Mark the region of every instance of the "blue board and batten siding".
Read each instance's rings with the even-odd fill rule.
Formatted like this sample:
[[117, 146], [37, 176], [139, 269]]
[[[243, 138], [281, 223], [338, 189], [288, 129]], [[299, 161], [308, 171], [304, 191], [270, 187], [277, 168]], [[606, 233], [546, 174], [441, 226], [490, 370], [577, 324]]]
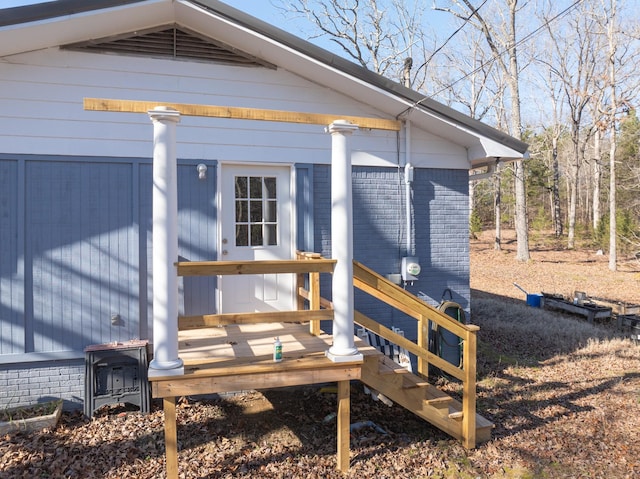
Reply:
[[[21, 404], [48, 397], [60, 397], [81, 404], [84, 381], [82, 351], [89, 344], [151, 337], [152, 315], [151, 227], [152, 167], [150, 159], [68, 158], [0, 155], [0, 237], [3, 253], [0, 257], [0, 404]], [[453, 289], [454, 299], [468, 309], [469, 292], [467, 172], [462, 170], [416, 169], [412, 186], [413, 247], [424, 268], [419, 281], [408, 287], [414, 294], [422, 293], [438, 302], [445, 287]], [[398, 273], [406, 242], [404, 177], [401, 169], [357, 166], [353, 168], [354, 236], [354, 258], [382, 274]], [[184, 260], [216, 259], [216, 162], [208, 161], [207, 180], [197, 180], [196, 161], [178, 161], [179, 255]], [[297, 248], [331, 256], [331, 195], [330, 166], [299, 164], [296, 169]], [[186, 278], [180, 283], [181, 313], [197, 314], [215, 312], [215, 278]], [[416, 339], [415, 321], [362, 293], [356, 293], [356, 309], [390, 326], [401, 327], [409, 338]], [[323, 278], [323, 294], [330, 298], [330, 278]], [[111, 324], [113, 315], [120, 317], [116, 324]]]
[[[83, 386], [83, 351], [86, 345], [151, 337], [151, 205], [151, 159], [66, 158], [0, 155], [0, 329], [0, 405], [16, 405], [47, 397], [60, 397], [80, 403]], [[207, 180], [198, 180], [196, 162], [181, 162], [178, 168], [179, 236], [179, 253], [182, 258], [193, 260], [214, 259], [216, 239], [215, 162], [210, 162]], [[191, 278], [181, 282], [182, 298], [181, 311], [191, 315], [215, 310], [215, 278]]]
[[[454, 300], [468, 311], [470, 296], [469, 282], [468, 203], [468, 172], [464, 170], [430, 169], [415, 169], [411, 191], [413, 224], [411, 246], [415, 255], [419, 257], [422, 268], [418, 281], [406, 286], [409, 291], [424, 298], [433, 306], [439, 303], [445, 288], [450, 288]], [[353, 201], [354, 259], [383, 275], [400, 272], [401, 258], [406, 255], [405, 194], [404, 175], [401, 169], [371, 167], [354, 167], [352, 175], [353, 183]], [[331, 208], [330, 167], [317, 165], [314, 169], [314, 201], [315, 249], [327, 257], [331, 257]], [[356, 292], [354, 308], [390, 327], [394, 326], [403, 330], [408, 338], [415, 340], [417, 336], [416, 321], [364, 293]], [[330, 279], [324, 278], [321, 286], [324, 294], [330, 295]]]

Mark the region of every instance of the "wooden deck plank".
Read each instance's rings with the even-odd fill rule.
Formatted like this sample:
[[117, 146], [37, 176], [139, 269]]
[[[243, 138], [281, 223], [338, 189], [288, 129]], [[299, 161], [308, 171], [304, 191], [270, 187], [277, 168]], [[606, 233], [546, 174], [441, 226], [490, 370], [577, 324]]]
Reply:
[[[359, 379], [362, 361], [336, 363], [328, 359], [324, 353], [332, 346], [332, 337], [324, 333], [316, 336], [309, 333], [308, 325], [296, 323], [262, 323], [258, 324], [234, 324], [223, 327], [179, 331], [179, 355], [184, 363], [184, 374], [177, 376], [170, 372], [164, 377], [157, 371], [150, 377], [153, 397], [161, 397], [202, 394], [250, 389], [259, 389]], [[279, 337], [283, 347], [283, 361], [273, 362], [273, 345], [275, 337]]]
[[206, 363], [228, 361], [232, 359], [248, 363], [259, 361], [272, 357], [274, 339], [279, 336], [283, 349], [283, 359], [311, 356], [319, 352], [323, 353], [332, 346], [332, 336], [325, 334], [314, 336], [309, 333], [307, 325], [294, 323], [264, 323], [260, 324], [234, 324], [223, 327], [191, 330], [184, 330], [179, 332], [179, 356], [186, 364], [193, 365], [199, 362]]
[[235, 391], [258, 390], [273, 388], [355, 380], [360, 380], [360, 364], [349, 366], [343, 364], [339, 367], [334, 367], [327, 365], [323, 367], [320, 361], [315, 368], [300, 370], [282, 369], [282, 371], [232, 374], [224, 376], [217, 375], [213, 376], [209, 375], [192, 377], [188, 376], [177, 377], [155, 380], [152, 384], [153, 397], [169, 397], [206, 394]]

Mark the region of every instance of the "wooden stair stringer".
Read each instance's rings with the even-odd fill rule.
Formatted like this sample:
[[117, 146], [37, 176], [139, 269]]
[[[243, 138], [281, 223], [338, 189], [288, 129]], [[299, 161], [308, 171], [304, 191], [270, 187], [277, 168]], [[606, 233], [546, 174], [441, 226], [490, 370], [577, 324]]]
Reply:
[[[366, 385], [382, 394], [394, 402], [407, 409], [444, 432], [458, 440], [462, 440], [462, 404], [422, 378], [408, 371], [385, 356], [375, 348], [368, 347], [361, 351], [364, 355], [364, 361], [360, 380]], [[494, 425], [489, 421], [476, 413], [476, 443], [489, 442]]]

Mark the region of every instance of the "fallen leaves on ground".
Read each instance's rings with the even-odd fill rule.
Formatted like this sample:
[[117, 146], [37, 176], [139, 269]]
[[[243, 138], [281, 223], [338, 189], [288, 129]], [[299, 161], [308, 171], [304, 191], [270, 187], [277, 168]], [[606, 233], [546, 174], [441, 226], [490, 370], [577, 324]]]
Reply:
[[[251, 392], [223, 398], [182, 398], [177, 404], [180, 478], [373, 478], [377, 479], [456, 478], [563, 478], [628, 479], [640, 477], [640, 346], [626, 339], [616, 339], [611, 324], [582, 327], [585, 321], [527, 307], [511, 283], [515, 280], [533, 290], [581, 290], [598, 286], [600, 292], [615, 291], [619, 298], [638, 302], [637, 272], [608, 273], [602, 261], [589, 262], [588, 275], [569, 254], [538, 251], [531, 262], [514, 267], [513, 252], [489, 252], [487, 243], [472, 245], [472, 321], [480, 325], [478, 367], [478, 412], [496, 424], [490, 441], [469, 451], [445, 434], [400, 407], [373, 401], [356, 382], [352, 388], [351, 421], [361, 425], [351, 433], [351, 467], [347, 476], [336, 471], [336, 397], [330, 390], [316, 386]], [[64, 413], [56, 430], [0, 437], [0, 478], [164, 478], [164, 422], [160, 403], [155, 400], [148, 416], [119, 407], [104, 407], [90, 421], [78, 413]], [[440, 378], [437, 385], [454, 395], [459, 394], [459, 385]]]

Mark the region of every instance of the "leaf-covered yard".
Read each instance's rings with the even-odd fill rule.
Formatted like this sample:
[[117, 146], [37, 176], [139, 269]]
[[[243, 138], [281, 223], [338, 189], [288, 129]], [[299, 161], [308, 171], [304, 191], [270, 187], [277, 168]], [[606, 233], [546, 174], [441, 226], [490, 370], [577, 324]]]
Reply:
[[[616, 479], [640, 477], [640, 346], [628, 339], [619, 339], [612, 324], [590, 326], [584, 320], [526, 306], [520, 293], [508, 281], [558, 281], [560, 267], [568, 280], [597, 275], [617, 292], [634, 302], [640, 273], [628, 270], [615, 275], [597, 264], [584, 275], [581, 261], [542, 261], [537, 253], [531, 263], [514, 267], [508, 252], [490, 252], [476, 244], [472, 257], [472, 321], [480, 326], [478, 368], [478, 411], [496, 424], [492, 440], [468, 452], [457, 442], [398, 406], [389, 407], [366, 396], [359, 385], [354, 384], [352, 398], [351, 478], [599, 478]], [[178, 406], [179, 463], [182, 478], [344, 478], [335, 468], [335, 393], [327, 386], [253, 392], [225, 398], [182, 398]], [[80, 413], [65, 413], [56, 429], [37, 434], [17, 434], [0, 438], [0, 478], [153, 478], [164, 477], [163, 412], [156, 402], [150, 415], [114, 408], [100, 411], [91, 421], [82, 418]], [[441, 387], [455, 393], [458, 385], [439, 379]], [[534, 285], [534, 291], [544, 290], [544, 285]]]

